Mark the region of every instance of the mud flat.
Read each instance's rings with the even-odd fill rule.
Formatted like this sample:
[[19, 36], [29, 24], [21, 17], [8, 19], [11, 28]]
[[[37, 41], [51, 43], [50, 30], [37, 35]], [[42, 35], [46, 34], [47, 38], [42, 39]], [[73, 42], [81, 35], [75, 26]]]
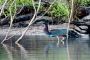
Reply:
[[[27, 38], [33, 40], [41, 40], [45, 39], [46, 40], [54, 39], [55, 41], [56, 37], [48, 37], [48, 35], [46, 35], [44, 31], [43, 32], [44, 26], [30, 26], [30, 27], [25, 34], [23, 38]], [[9, 37], [14, 36], [12, 37], [16, 39], [20, 37], [23, 32], [24, 32], [25, 28], [12, 28], [9, 33], [8, 36]], [[67, 26], [66, 28], [67, 24], [61, 24], [63, 25], [59, 24], [61, 25], [50, 25], [49, 27], [50, 31], [52, 29], [63, 29], [67, 28]], [[8, 28], [0, 28], [0, 37], [2, 41], [6, 35], [8, 31]]]
[[[27, 36], [32, 35], [46, 35], [44, 31], [43, 32], [44, 26], [44, 25], [40, 26], [30, 26], [30, 27], [25, 34], [25, 35], [29, 35]], [[9, 35], [20, 35], [24, 32], [25, 28], [12, 28], [9, 33]], [[61, 24], [63, 25], [59, 24], [61, 25], [50, 25], [49, 27], [50, 31], [52, 29], [66, 29], [67, 28], [67, 24]], [[6, 28], [0, 28], [0, 35], [6, 35], [8, 31], [8, 27]]]

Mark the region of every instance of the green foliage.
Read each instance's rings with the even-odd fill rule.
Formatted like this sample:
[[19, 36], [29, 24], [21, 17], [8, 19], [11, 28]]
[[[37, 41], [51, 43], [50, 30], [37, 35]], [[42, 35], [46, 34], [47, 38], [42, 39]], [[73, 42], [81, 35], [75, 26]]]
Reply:
[[16, 10], [17, 10], [15, 5], [13, 3], [13, 6], [9, 6], [6, 11], [4, 11], [5, 16], [10, 16], [12, 13], [12, 15], [16, 14]]
[[[14, 0], [16, 1], [12, 0], [8, 0], [6, 7], [7, 6], [6, 10], [7, 9], [4, 13], [6, 16], [9, 16], [11, 12], [12, 15], [15, 14], [16, 10], [17, 12], [17, 7], [20, 7], [21, 5], [21, 7], [25, 5], [25, 6], [29, 6], [30, 5], [31, 7], [32, 3], [32, 0]], [[0, 0], [1, 3], [4, 1]], [[14, 2], [14, 3], [13, 4], [13, 2]]]
[[[33, 6], [33, 4], [32, 4], [32, 0], [15, 0], [15, 1], [14, 0], [8, 0], [7, 5], [6, 6], [8, 7], [6, 8], [7, 9], [4, 13], [5, 15], [8, 16], [10, 15], [10, 10], [12, 14], [15, 14], [15, 13], [18, 10], [18, 6], [20, 8], [24, 6]], [[38, 3], [35, 2], [35, 6], [37, 8], [38, 7]], [[40, 9], [42, 9], [42, 5], [40, 6]], [[0, 0], [0, 2], [3, 2], [2, 0]], [[15, 2], [13, 3], [13, 1]], [[15, 4], [17, 4], [15, 5]], [[13, 3], [13, 4], [12, 3]], [[11, 4], [12, 4], [12, 5]], [[31, 7], [32, 8], [32, 7]]]
[[[16, 1], [17, 6], [18, 5], [23, 5], [21, 4], [26, 5], [30, 5], [32, 2], [32, 0], [15, 0]], [[0, 4], [3, 4], [4, 2], [4, 0], [0, 0]], [[8, 0], [8, 3], [12, 3], [12, 1], [15, 1], [13, 0]]]
[[78, 3], [83, 6], [90, 6], [90, 0], [78, 0]]
[[5, 1], [4, 0], [0, 0], [0, 6], [4, 4]]
[[26, 5], [31, 5], [32, 4], [32, 0], [16, 0], [16, 4], [19, 5], [23, 5], [21, 4]]
[[3, 2], [3, 0], [0, 0], [0, 6]]
[[51, 8], [50, 13], [55, 17], [68, 17], [69, 13], [69, 7], [64, 3], [59, 3], [55, 2]]

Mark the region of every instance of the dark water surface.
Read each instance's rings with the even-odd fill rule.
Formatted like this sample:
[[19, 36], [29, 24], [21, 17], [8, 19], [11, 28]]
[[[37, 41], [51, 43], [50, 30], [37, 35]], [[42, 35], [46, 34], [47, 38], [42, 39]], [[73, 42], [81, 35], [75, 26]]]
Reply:
[[[18, 43], [20, 44], [15, 44], [14, 41], [18, 38], [16, 37], [15, 37], [11, 39], [10, 40], [5, 42], [4, 44], [0, 44], [0, 60], [68, 60], [68, 55], [67, 53], [66, 42], [65, 45], [62, 45], [59, 47], [56, 46], [57, 40], [57, 39], [52, 38], [48, 40], [46, 39], [48, 38], [44, 38], [42, 39], [36, 36], [34, 40], [34, 38], [30, 38], [29, 36], [24, 36], [24, 38]], [[71, 38], [69, 39], [69, 43], [68, 48], [69, 46], [69, 51], [70, 59], [73, 60], [90, 60], [90, 39], [88, 38], [83, 38], [79, 37], [81, 38]], [[2, 39], [4, 38], [0, 37], [2, 41]]]

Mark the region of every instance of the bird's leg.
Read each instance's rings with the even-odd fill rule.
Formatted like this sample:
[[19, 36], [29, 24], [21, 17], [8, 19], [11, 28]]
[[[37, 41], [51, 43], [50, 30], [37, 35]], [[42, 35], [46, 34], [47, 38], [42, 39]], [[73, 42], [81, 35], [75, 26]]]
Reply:
[[59, 47], [60, 41], [59, 40], [59, 36], [57, 36], [58, 41], [57, 44], [58, 48]]
[[64, 39], [66, 38], [62, 37], [61, 38], [61, 42], [64, 46]]
[[[64, 44], [64, 37], [62, 36], [58, 37], [60, 36], [57, 36], [58, 41], [57, 44], [58, 48], [60, 44], [60, 41], [63, 46]], [[60, 39], [61, 37], [61, 41]]]

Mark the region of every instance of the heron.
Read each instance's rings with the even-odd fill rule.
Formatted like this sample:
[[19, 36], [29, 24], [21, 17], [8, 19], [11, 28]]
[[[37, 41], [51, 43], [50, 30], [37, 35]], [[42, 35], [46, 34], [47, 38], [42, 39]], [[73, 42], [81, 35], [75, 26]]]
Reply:
[[[48, 27], [48, 23], [44, 23], [45, 27], [44, 28], [44, 32], [50, 37], [57, 37], [58, 39], [57, 46], [59, 46], [60, 42], [61, 41], [61, 42], [64, 46], [64, 41], [67, 33], [67, 29], [55, 29], [49, 30]], [[60, 39], [61, 39], [62, 40], [60, 40]]]

